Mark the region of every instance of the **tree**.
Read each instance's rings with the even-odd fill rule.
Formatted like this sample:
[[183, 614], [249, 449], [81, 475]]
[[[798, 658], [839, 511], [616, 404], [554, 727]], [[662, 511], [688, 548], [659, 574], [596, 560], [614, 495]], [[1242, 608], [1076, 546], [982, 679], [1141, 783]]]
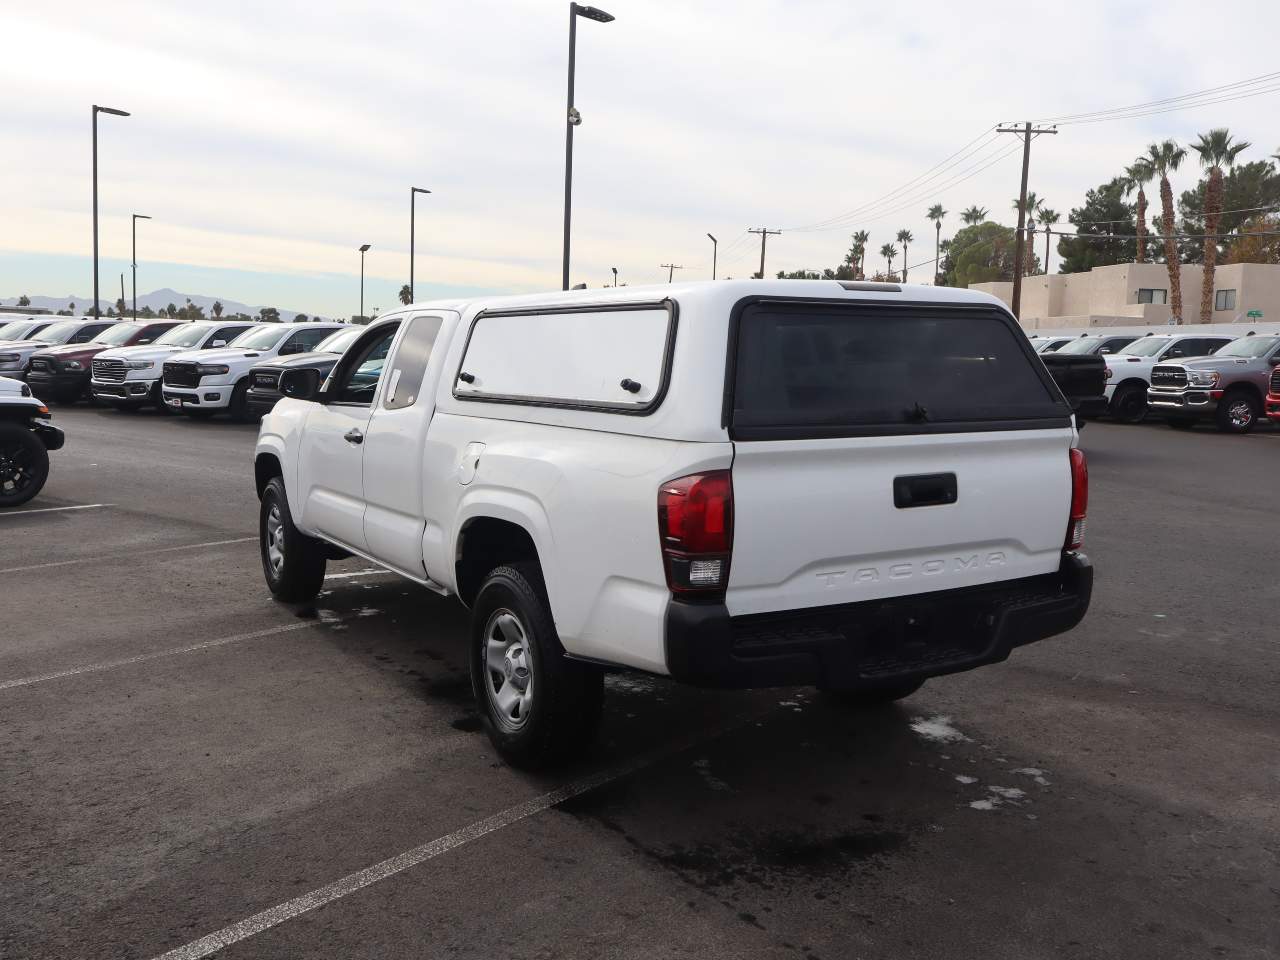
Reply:
[[1045, 234], [1046, 254], [1044, 262], [1044, 273], [1049, 274], [1051, 231], [1051, 227], [1059, 223], [1061, 218], [1059, 213], [1042, 205], [1039, 214], [1039, 222], [1043, 225]]
[[777, 279], [790, 279], [813, 280], [822, 279], [822, 275], [815, 271], [801, 269], [793, 272], [779, 271], [777, 274]]
[[1127, 185], [1126, 177], [1117, 177], [1088, 191], [1083, 206], [1071, 210], [1067, 219], [1076, 227], [1076, 237], [1061, 237], [1056, 248], [1061, 258], [1059, 272], [1064, 274], [1085, 272], [1095, 267], [1133, 261], [1137, 241], [1129, 238], [1136, 234], [1134, 205], [1124, 201]]
[[30, 300], [28, 296], [24, 294], [19, 297], [17, 302], [17, 306], [26, 308], [30, 306]]
[[1146, 263], [1148, 258], [1147, 243], [1147, 202], [1144, 186], [1154, 177], [1154, 171], [1148, 159], [1138, 157], [1131, 166], [1125, 167], [1124, 181], [1124, 193], [1126, 197], [1135, 190], [1137, 191], [1136, 224], [1137, 241], [1136, 246], [1136, 263]]
[[937, 285], [939, 276], [941, 241], [940, 233], [943, 219], [947, 213], [941, 203], [931, 205], [926, 214], [927, 218], [935, 224], [935, 267], [934, 284]]
[[1170, 139], [1148, 145], [1147, 159], [1160, 182], [1160, 190], [1162, 209], [1162, 231], [1165, 255], [1169, 278], [1171, 316], [1177, 325], [1183, 322], [1183, 307], [1180, 280], [1180, 261], [1174, 236], [1175, 228], [1173, 198], [1168, 175], [1177, 170], [1186, 156], [1186, 150]]
[[[1280, 172], [1269, 159], [1237, 164], [1226, 171], [1223, 180], [1223, 192], [1221, 213], [1216, 233], [1224, 239], [1223, 247], [1229, 243], [1229, 236], [1239, 229], [1243, 223], [1280, 206]], [[1200, 181], [1194, 190], [1182, 192], [1179, 201], [1179, 210], [1184, 234], [1199, 235], [1209, 232], [1203, 220], [1209, 178]], [[1199, 262], [1203, 254], [1203, 245], [1189, 240], [1180, 251], [1184, 262]]]
[[280, 314], [278, 309], [273, 307], [262, 307], [259, 312], [259, 318], [261, 322], [273, 323], [277, 323], [281, 322]]
[[398, 296], [403, 305], [410, 305], [413, 301], [413, 295], [409, 284], [404, 284], [400, 289]]
[[1230, 245], [1224, 263], [1257, 263], [1280, 264], [1280, 214], [1257, 215], [1240, 227], [1238, 238]]
[[125, 312], [125, 302], [122, 296], [115, 301], [115, 308], [117, 316], [124, 316]]
[[855, 279], [865, 278], [865, 261], [866, 251], [870, 236], [869, 231], [865, 230], [859, 230], [853, 234], [853, 246], [851, 253], [856, 250], [857, 256], [856, 261], [853, 265], [855, 272]]
[[975, 225], [981, 223], [986, 220], [989, 210], [986, 208], [974, 205], [961, 212], [961, 221], [967, 225]]
[[1214, 277], [1220, 242], [1218, 232], [1223, 206], [1223, 167], [1233, 166], [1237, 156], [1251, 145], [1247, 142], [1234, 143], [1228, 128], [1213, 128], [1190, 146], [1199, 156], [1201, 165], [1208, 170], [1208, 181], [1204, 199], [1203, 275], [1200, 319], [1203, 324], [1212, 322], [1214, 299]]
[[879, 252], [881, 256], [885, 258], [887, 262], [887, 273], [892, 276], [892, 262], [898, 252], [896, 247], [892, 244], [886, 243], [881, 247]]
[[215, 318], [221, 318], [224, 309], [223, 304], [219, 301], [215, 301], [211, 308], [211, 312]]
[[75, 302], [69, 302], [67, 310], [70, 314], [74, 315], [76, 307]]
[[1011, 281], [1014, 275], [1016, 258], [1016, 230], [987, 220], [961, 229], [951, 239], [946, 259], [943, 264], [943, 283], [949, 286], [966, 287], [974, 283], [997, 281]]
[[309, 317], [304, 313], [298, 313], [294, 318], [293, 322], [298, 323], [304, 323], [309, 321]]
[[177, 307], [171, 301], [162, 312], [166, 316], [172, 318], [176, 318], [177, 314]]
[[902, 275], [902, 282], [906, 282], [908, 269], [907, 256], [909, 243], [914, 242], [914, 237], [910, 231], [906, 229], [898, 230], [896, 238], [902, 245], [903, 262]]
[[[1024, 276], [1033, 274], [1034, 251], [1035, 219], [1043, 203], [1034, 191], [1029, 191], [1026, 196], [1026, 211], [1024, 219], [1024, 257], [1025, 263]], [[1013, 211], [1018, 212], [1021, 206], [1021, 198], [1015, 198], [1012, 205]]]

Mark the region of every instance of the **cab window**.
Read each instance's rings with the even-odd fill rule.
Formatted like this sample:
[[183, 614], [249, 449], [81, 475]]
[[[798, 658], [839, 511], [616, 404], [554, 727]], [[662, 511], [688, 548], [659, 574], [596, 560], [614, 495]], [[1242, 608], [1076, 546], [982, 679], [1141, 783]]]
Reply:
[[388, 384], [383, 405], [388, 409], [397, 409], [412, 406], [415, 402], [422, 385], [436, 339], [442, 323], [441, 317], [418, 316], [413, 318], [397, 349], [388, 378]]
[[385, 327], [370, 332], [364, 340], [358, 342], [335, 370], [334, 380], [329, 389], [330, 402], [351, 405], [368, 406], [372, 403], [391, 344], [399, 327], [399, 323], [388, 323]]

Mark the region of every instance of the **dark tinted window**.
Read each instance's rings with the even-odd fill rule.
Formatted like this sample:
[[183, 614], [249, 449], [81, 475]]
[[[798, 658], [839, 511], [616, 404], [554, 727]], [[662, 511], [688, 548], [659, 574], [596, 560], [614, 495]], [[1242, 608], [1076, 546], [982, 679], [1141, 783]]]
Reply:
[[1024, 337], [996, 312], [914, 309], [910, 314], [881, 306], [761, 305], [745, 309], [738, 330], [732, 418], [735, 437], [817, 436], [864, 432], [897, 433], [945, 429], [947, 424], [1065, 417], [1067, 410], [1028, 352]]
[[228, 344], [238, 336], [245, 331], [246, 327], [237, 325], [218, 329], [209, 339], [209, 343], [220, 340]]
[[99, 323], [87, 325], [68, 341], [72, 344], [86, 343], [94, 340], [96, 336], [113, 324], [108, 323]]
[[423, 384], [423, 380], [442, 321], [439, 317], [421, 316], [411, 319], [409, 327], [397, 348], [389, 376], [384, 405], [387, 409], [397, 409], [413, 405]]
[[331, 388], [331, 402], [362, 405], [371, 405], [393, 338], [398, 328], [398, 323], [390, 323], [381, 329], [371, 333], [367, 339], [353, 347], [354, 353], [348, 353], [335, 369]]
[[280, 354], [289, 354], [309, 352], [315, 349], [318, 344], [329, 337], [334, 332], [330, 327], [311, 330], [302, 330], [292, 334], [281, 350]]

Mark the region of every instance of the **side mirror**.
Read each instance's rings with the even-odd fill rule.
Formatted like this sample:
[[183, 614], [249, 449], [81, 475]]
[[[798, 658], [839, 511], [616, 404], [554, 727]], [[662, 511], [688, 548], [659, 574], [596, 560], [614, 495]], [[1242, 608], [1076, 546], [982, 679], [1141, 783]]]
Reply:
[[210, 348], [215, 348], [222, 347], [226, 346], [226, 341], [222, 339], [216, 339], [209, 344]]
[[1099, 353], [1104, 355], [1111, 354], [1112, 352], [1111, 348], [1103, 346], [1105, 347], [1100, 348]]
[[320, 399], [320, 371], [313, 369], [288, 369], [282, 374], [279, 383], [279, 390], [284, 396], [296, 399], [316, 401]]

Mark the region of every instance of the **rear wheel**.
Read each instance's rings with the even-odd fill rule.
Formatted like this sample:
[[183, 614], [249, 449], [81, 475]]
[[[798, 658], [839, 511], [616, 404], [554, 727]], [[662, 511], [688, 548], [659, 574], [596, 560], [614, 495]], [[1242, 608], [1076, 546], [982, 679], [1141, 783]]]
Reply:
[[1216, 424], [1219, 430], [1237, 434], [1246, 434], [1252, 430], [1261, 414], [1257, 400], [1247, 391], [1236, 390], [1225, 395], [1219, 403], [1215, 415]]
[[269, 482], [263, 494], [260, 509], [260, 552], [264, 574], [269, 589], [277, 599], [285, 602], [300, 603], [314, 600], [322, 588], [326, 567], [326, 552], [323, 544], [297, 530], [293, 523], [282, 479], [277, 476]]
[[1140, 423], [1145, 417], [1147, 413], [1146, 389], [1136, 384], [1120, 388], [1113, 398], [1110, 411], [1113, 417], [1120, 422], [1130, 424]]
[[470, 667], [474, 698], [492, 744], [510, 764], [528, 769], [547, 768], [581, 753], [596, 735], [603, 702], [603, 672], [597, 667], [569, 659], [561, 647], [537, 563], [523, 562], [495, 568], [484, 581], [473, 604]]
[[852, 690], [843, 690], [827, 688], [820, 688], [826, 697], [844, 706], [856, 709], [871, 709], [884, 706], [908, 697], [918, 691], [924, 684], [925, 680], [918, 680], [887, 684], [876, 687]]
[[23, 423], [0, 423], [0, 508], [18, 506], [30, 500], [40, 491], [47, 479], [49, 467], [48, 452], [41, 440]]

